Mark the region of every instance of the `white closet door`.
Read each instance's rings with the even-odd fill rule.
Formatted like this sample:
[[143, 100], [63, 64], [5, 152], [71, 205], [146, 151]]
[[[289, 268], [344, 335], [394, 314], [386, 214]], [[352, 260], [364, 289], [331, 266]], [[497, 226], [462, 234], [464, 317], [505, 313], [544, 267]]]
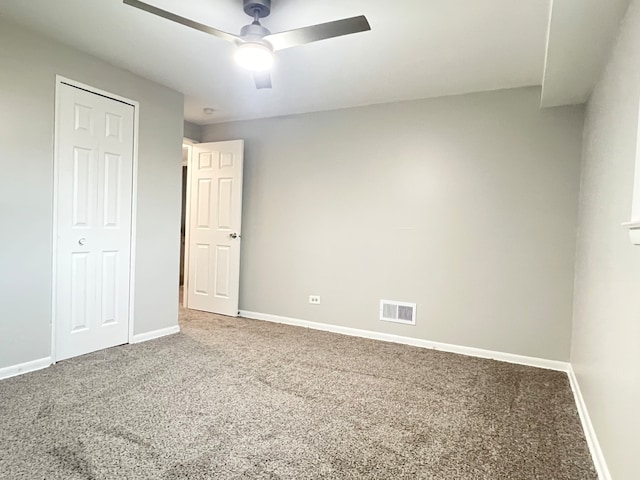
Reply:
[[56, 117], [58, 135], [56, 139], [56, 212], [57, 232], [55, 262], [54, 320], [55, 324], [55, 358], [60, 360], [128, 342], [133, 166], [134, 108], [130, 105], [64, 84], [59, 84], [59, 102]]

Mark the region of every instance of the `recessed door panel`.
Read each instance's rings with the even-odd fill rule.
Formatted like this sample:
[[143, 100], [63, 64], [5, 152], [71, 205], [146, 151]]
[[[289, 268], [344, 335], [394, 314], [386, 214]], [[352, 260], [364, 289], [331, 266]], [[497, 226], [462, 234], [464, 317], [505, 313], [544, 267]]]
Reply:
[[117, 301], [118, 257], [118, 251], [107, 251], [102, 253], [101, 297], [101, 321], [102, 325], [107, 325], [116, 323], [117, 319]]
[[85, 148], [73, 147], [73, 189], [72, 206], [73, 218], [72, 223], [73, 227], [89, 227], [91, 219], [92, 209], [91, 195], [93, 176], [93, 151]]
[[194, 275], [195, 280], [194, 285], [195, 293], [202, 295], [209, 295], [210, 258], [210, 246], [205, 244], [197, 244], [194, 254], [196, 258], [196, 265]]
[[198, 169], [201, 170], [208, 170], [212, 168], [213, 162], [213, 153], [211, 152], [203, 152], [199, 154], [198, 159]]
[[108, 138], [114, 139], [118, 141], [122, 141], [122, 118], [118, 115], [110, 113], [106, 113], [106, 126], [105, 137]]
[[233, 168], [233, 160], [234, 156], [233, 153], [229, 152], [221, 152], [220, 155], [219, 166], [220, 170], [221, 170], [225, 168]]
[[71, 287], [70, 291], [71, 297], [71, 320], [70, 324], [72, 333], [88, 329], [89, 325], [89, 308], [90, 308], [88, 295], [90, 290], [89, 279], [89, 271], [90, 253], [85, 252], [71, 254]]
[[119, 226], [121, 196], [120, 189], [122, 184], [121, 171], [122, 158], [119, 154], [106, 153], [104, 157], [104, 186], [103, 190], [104, 206], [104, 211], [103, 218], [105, 227], [114, 228]]
[[202, 229], [208, 229], [211, 224], [212, 196], [212, 180], [208, 178], [199, 179], [197, 186], [197, 228]]
[[93, 108], [90, 106], [79, 104], [74, 104], [74, 129], [77, 131], [83, 131], [92, 135], [93, 131]]
[[221, 229], [230, 231], [232, 223], [233, 191], [233, 178], [220, 178], [218, 184], [218, 199], [217, 203], [218, 207], [218, 229]]
[[228, 299], [230, 295], [230, 277], [229, 279], [231, 256], [230, 246], [222, 246], [218, 245], [216, 248], [216, 262], [215, 266], [216, 270], [215, 281], [215, 295], [219, 298]]

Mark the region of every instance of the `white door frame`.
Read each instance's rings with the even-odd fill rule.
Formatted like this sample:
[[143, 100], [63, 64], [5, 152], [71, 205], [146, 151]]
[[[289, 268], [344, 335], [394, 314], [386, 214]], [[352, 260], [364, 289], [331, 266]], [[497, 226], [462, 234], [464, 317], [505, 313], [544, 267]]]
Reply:
[[183, 276], [183, 293], [181, 301], [181, 305], [185, 308], [187, 308], [188, 283], [189, 265], [189, 247], [190, 235], [189, 231], [190, 213], [190, 193], [193, 145], [194, 145], [200, 142], [184, 137], [183, 140], [183, 146], [187, 146], [188, 150], [187, 161], [186, 165], [187, 173], [185, 207], [185, 242]]
[[56, 363], [57, 359], [55, 342], [56, 336], [56, 267], [58, 230], [57, 225], [58, 162], [58, 141], [59, 125], [57, 119], [57, 113], [60, 107], [60, 85], [64, 84], [74, 87], [133, 106], [134, 112], [133, 153], [132, 198], [130, 253], [130, 273], [128, 331], [128, 343], [132, 343], [134, 328], [134, 305], [135, 271], [137, 200], [138, 174], [138, 149], [139, 127], [139, 102], [91, 86], [56, 74], [55, 93], [54, 128], [53, 201], [52, 256], [52, 293], [51, 316], [51, 355], [52, 363]]

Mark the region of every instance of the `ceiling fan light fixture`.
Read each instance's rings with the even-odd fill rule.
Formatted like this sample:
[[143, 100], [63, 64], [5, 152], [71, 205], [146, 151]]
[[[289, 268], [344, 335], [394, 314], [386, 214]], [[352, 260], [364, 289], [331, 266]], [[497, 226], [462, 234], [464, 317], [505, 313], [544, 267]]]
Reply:
[[274, 60], [272, 50], [266, 45], [262, 43], [252, 42], [246, 42], [239, 45], [234, 57], [237, 64], [245, 69], [256, 72], [263, 72], [268, 70], [272, 67]]
[[265, 27], [260, 24], [260, 19], [270, 16], [271, 10], [271, 0], [243, 0], [243, 11], [254, 20], [251, 24], [243, 26], [239, 35], [232, 34], [175, 14], [170, 11], [164, 10], [140, 0], [121, 0], [125, 4], [151, 14], [202, 32], [235, 44], [237, 48], [235, 56], [236, 61], [240, 66], [253, 72], [254, 81], [257, 89], [272, 88], [271, 78], [268, 72], [274, 62], [273, 52], [328, 39], [371, 30], [371, 26], [364, 15], [337, 20], [286, 31], [272, 33]]

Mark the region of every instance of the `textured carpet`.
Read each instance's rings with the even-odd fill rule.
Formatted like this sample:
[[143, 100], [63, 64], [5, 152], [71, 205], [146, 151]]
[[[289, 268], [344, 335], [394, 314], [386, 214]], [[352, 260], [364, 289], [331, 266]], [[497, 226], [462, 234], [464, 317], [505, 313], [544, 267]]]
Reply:
[[56, 480], [141, 479], [523, 479], [596, 479], [566, 374], [521, 366], [275, 324], [182, 311], [182, 333], [142, 344], [123, 346], [64, 361], [50, 368], [0, 382], [0, 479]]

